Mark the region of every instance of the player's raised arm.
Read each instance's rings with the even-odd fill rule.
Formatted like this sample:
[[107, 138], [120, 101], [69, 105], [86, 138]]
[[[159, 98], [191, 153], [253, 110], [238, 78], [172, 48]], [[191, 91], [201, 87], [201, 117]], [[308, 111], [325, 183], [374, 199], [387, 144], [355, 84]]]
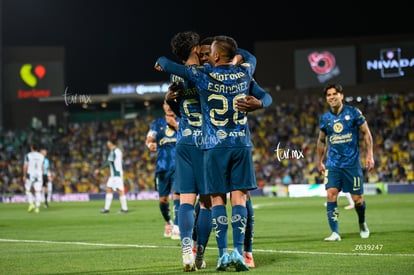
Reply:
[[161, 71], [166, 72], [170, 74], [174, 74], [181, 77], [185, 79], [188, 79], [188, 75], [187, 73], [186, 66], [182, 65], [170, 60], [163, 56], [158, 58], [156, 62], [154, 67], [157, 71]]

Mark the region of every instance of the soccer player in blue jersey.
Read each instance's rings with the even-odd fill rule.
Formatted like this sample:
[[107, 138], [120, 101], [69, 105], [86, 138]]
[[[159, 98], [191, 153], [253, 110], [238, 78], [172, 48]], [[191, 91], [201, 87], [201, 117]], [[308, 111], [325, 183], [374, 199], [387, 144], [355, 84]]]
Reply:
[[110, 167], [110, 175], [108, 178], [106, 186], [105, 202], [104, 207], [99, 213], [105, 214], [109, 213], [110, 209], [113, 199], [113, 191], [117, 192], [119, 196], [119, 200], [121, 205], [121, 209], [118, 213], [127, 213], [128, 211], [127, 201], [124, 187], [123, 168], [123, 154], [120, 148], [117, 147], [117, 139], [114, 137], [107, 140], [106, 144], [109, 151], [107, 159], [99, 168], [95, 169], [94, 174], [98, 175], [101, 170]]
[[[209, 211], [210, 215], [210, 220], [211, 218], [211, 202], [210, 197], [208, 197], [209, 203], [209, 207], [207, 208], [204, 206], [200, 206], [200, 200], [197, 200], [197, 201], [194, 207], [195, 208], [194, 221], [194, 225], [192, 237], [194, 246], [193, 247], [193, 253], [197, 254], [197, 238], [198, 240], [197, 233], [199, 227], [200, 229], [200, 225], [204, 224], [203, 219], [203, 218], [199, 219], [199, 214], [201, 211], [202, 207], [204, 208], [203, 212], [208, 211]], [[208, 62], [210, 51], [210, 47], [213, 40], [213, 37], [206, 37], [200, 41], [200, 48], [198, 54], [199, 62], [200, 64], [204, 64]], [[211, 228], [210, 226], [210, 230], [211, 232]], [[210, 234], [208, 234], [209, 238]]]
[[[180, 188], [180, 209], [179, 216], [182, 245], [183, 261], [184, 271], [192, 271], [196, 268], [205, 268], [204, 251], [207, 244], [211, 229], [211, 223], [207, 222], [211, 220], [211, 213], [210, 209], [211, 205], [210, 196], [205, 194], [205, 186], [203, 178], [203, 153], [200, 146], [196, 146], [196, 141], [202, 134], [202, 127], [201, 109], [198, 92], [193, 82], [189, 81], [185, 81], [180, 77], [172, 75], [171, 80], [184, 84], [181, 91], [174, 92], [174, 88], [170, 89], [166, 95], [167, 101], [174, 110], [180, 109], [178, 112], [181, 118], [179, 131], [177, 141], [176, 164], [176, 180], [179, 184]], [[211, 41], [205, 40], [199, 46], [199, 35], [194, 32], [189, 31], [176, 34], [171, 41], [172, 50], [176, 57], [186, 65], [196, 65], [204, 62], [204, 57], [208, 57]], [[264, 104], [261, 100], [252, 101], [254, 100], [243, 101], [239, 107], [248, 109], [250, 111], [270, 105], [272, 101], [271, 96], [264, 92], [258, 95], [264, 97]], [[193, 230], [193, 237], [197, 234], [196, 251], [195, 263], [191, 251], [191, 234]], [[197, 194], [200, 194], [199, 215], [194, 215], [194, 204]], [[192, 229], [191, 224], [195, 224]], [[181, 94], [179, 97], [177, 93]]]
[[[252, 204], [251, 198], [249, 192], [247, 195], [246, 208], [247, 206], [247, 221], [245, 235], [243, 254], [245, 261], [249, 268], [254, 268], [255, 266], [253, 254], [253, 248], [254, 226], [254, 210]], [[262, 102], [257, 105], [256, 98], [252, 96], [248, 96], [243, 100], [238, 100], [236, 104], [236, 108], [240, 111], [251, 112], [258, 108], [266, 107], [271, 104], [272, 100], [269, 94], [270, 100], [264, 100], [267, 105], [264, 106]], [[200, 64], [205, 64], [209, 62], [210, 50], [211, 44], [213, 40], [213, 37], [205, 37], [200, 43], [200, 49], [199, 54]], [[233, 61], [235, 65], [239, 64], [244, 61], [237, 56]], [[196, 204], [196, 213], [195, 218], [197, 222], [198, 219], [198, 212], [199, 206], [198, 208]], [[197, 240], [197, 235], [195, 231], [193, 235], [193, 240]]]
[[[325, 177], [324, 181], [327, 192], [327, 206], [326, 208], [328, 221], [332, 234], [324, 239], [326, 241], [340, 241], [341, 237], [339, 232], [338, 219], [339, 212], [337, 205], [338, 193], [341, 191], [350, 193], [355, 204], [355, 208], [358, 218], [360, 234], [360, 238], [368, 238], [370, 234], [366, 221], [365, 215], [366, 209], [366, 203], [363, 196], [363, 173], [360, 156], [359, 139], [360, 132], [365, 142], [366, 149], [365, 164], [366, 169], [370, 171], [374, 168], [373, 147], [373, 139], [367, 122], [364, 116], [358, 108], [349, 105], [343, 104], [344, 95], [342, 86], [336, 83], [326, 85], [324, 89], [325, 97], [330, 109], [320, 117], [319, 126], [320, 130], [317, 142], [317, 165], [319, 172], [324, 173]], [[326, 161], [323, 159], [326, 153]]]
[[[253, 56], [247, 57], [243, 56], [244, 64], [236, 66], [232, 64], [238, 49], [236, 41], [232, 38], [227, 36], [216, 36], [211, 46], [210, 64], [202, 66], [184, 66], [171, 61], [164, 57], [160, 57], [155, 65], [155, 69], [177, 75], [195, 83], [200, 96], [202, 111], [202, 136], [197, 138], [196, 144], [204, 149], [204, 166], [208, 193], [212, 195], [212, 215], [213, 225], [219, 250], [219, 258], [216, 270], [227, 270], [230, 265], [234, 265], [237, 271], [244, 271], [249, 270], [242, 255], [242, 250], [247, 213], [246, 206], [246, 195], [248, 191], [257, 188], [252, 158], [250, 133], [247, 121], [247, 113], [237, 110], [236, 105], [238, 100], [242, 100], [249, 94], [256, 62]], [[230, 256], [228, 252], [228, 220], [226, 210], [226, 195], [229, 191], [232, 208], [232, 215], [231, 220], [233, 231], [233, 239], [234, 249]]]
[[[193, 253], [197, 255], [197, 248], [197, 247], [202, 248], [201, 246], [197, 246], [197, 233], [205, 222], [203, 217], [199, 219], [200, 212], [208, 211], [211, 221], [211, 203], [210, 196], [208, 196], [209, 203], [207, 208], [203, 205], [200, 206], [200, 200], [197, 200], [194, 207], [195, 211], [194, 218], [194, 224], [192, 237], [194, 246], [193, 247]], [[207, 37], [202, 39], [200, 43], [200, 47], [198, 53], [199, 63], [204, 64], [208, 62], [209, 55], [210, 51], [210, 46], [213, 40], [213, 37]], [[205, 236], [199, 239], [199, 243], [202, 244], [206, 236], [209, 237], [211, 230], [211, 223], [209, 223], [210, 227], [210, 231], [207, 235], [202, 232], [199, 233]], [[205, 204], [203, 201], [201, 204]], [[207, 242], [204, 244], [207, 245]], [[200, 254], [199, 250], [198, 254]], [[196, 259], [198, 258], [200, 257], [196, 257]], [[199, 261], [195, 262], [198, 263]], [[201, 114], [201, 108], [200, 111]], [[200, 230], [203, 231], [203, 229]], [[205, 250], [205, 245], [204, 248]]]
[[[203, 151], [197, 146], [195, 142], [202, 133], [202, 118], [198, 92], [193, 82], [187, 81], [180, 77], [172, 74], [170, 78], [173, 83], [166, 95], [167, 101], [180, 117], [180, 121], [177, 138], [176, 153], [176, 181], [180, 194], [180, 207], [178, 216], [181, 239], [183, 266], [184, 271], [194, 271], [198, 269], [206, 268], [206, 264], [204, 260], [204, 252], [207, 245], [212, 226], [211, 222], [211, 202], [210, 197], [206, 192], [203, 168]], [[173, 54], [186, 66], [199, 64], [199, 57], [198, 55], [200, 38], [198, 34], [194, 32], [189, 31], [178, 33], [171, 39], [171, 46]], [[199, 222], [195, 225], [194, 206], [197, 195], [199, 195], [200, 206], [199, 217]], [[193, 246], [192, 237], [194, 226], [198, 233], [198, 241], [196, 245], [196, 255], [195, 260], [192, 250]], [[177, 83], [182, 84], [177, 87]]]
[[[159, 207], [162, 215], [165, 221], [164, 233], [164, 237], [175, 239], [180, 239], [180, 235], [178, 223], [178, 213], [180, 206], [180, 199], [179, 194], [175, 185], [175, 168], [177, 132], [180, 119], [179, 119], [166, 102], [163, 103], [164, 116], [154, 120], [151, 124], [145, 142], [148, 149], [153, 152], [157, 153], [155, 173], [155, 187], [159, 195]], [[169, 198], [172, 193], [173, 205], [173, 219], [171, 219]]]

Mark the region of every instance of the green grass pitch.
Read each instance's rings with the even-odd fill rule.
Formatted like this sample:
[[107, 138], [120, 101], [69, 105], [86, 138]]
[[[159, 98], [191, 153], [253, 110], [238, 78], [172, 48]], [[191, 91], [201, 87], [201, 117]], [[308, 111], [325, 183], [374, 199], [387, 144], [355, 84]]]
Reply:
[[[128, 201], [130, 212], [126, 214], [116, 214], [120, 208], [119, 201], [114, 199], [110, 214], [100, 214], [99, 210], [103, 207], [104, 201], [78, 202], [52, 202], [49, 209], [42, 208], [39, 214], [27, 213], [27, 203], [0, 204], [0, 274], [88, 274], [182, 274], [180, 241], [163, 238], [164, 223], [160, 213], [157, 200]], [[330, 233], [324, 206], [325, 198], [318, 197], [302, 198], [252, 197], [255, 210], [255, 223], [254, 254], [256, 267], [247, 272], [260, 274], [414, 274], [414, 194], [366, 195], [367, 207], [367, 220], [371, 233], [370, 239], [361, 239], [359, 235], [357, 217], [354, 210], [344, 210], [346, 198], [339, 198], [341, 242], [323, 242]], [[213, 233], [211, 234], [206, 253], [207, 268], [196, 272], [205, 274], [216, 273], [215, 269], [218, 253]], [[229, 236], [231, 249], [231, 232]]]

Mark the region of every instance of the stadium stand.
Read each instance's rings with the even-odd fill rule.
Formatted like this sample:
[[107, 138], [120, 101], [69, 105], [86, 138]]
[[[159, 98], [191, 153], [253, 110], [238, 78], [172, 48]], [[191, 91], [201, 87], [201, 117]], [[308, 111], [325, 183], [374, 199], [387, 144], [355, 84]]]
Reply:
[[[93, 172], [107, 156], [104, 144], [109, 133], [116, 133], [124, 152], [126, 191], [135, 192], [154, 190], [153, 173], [155, 156], [145, 149], [145, 137], [148, 127], [154, 116], [149, 113], [145, 113], [136, 118], [89, 122], [72, 122], [64, 128], [60, 127], [53, 128], [10, 130], [0, 130], [0, 195], [25, 193], [21, 179], [23, 158], [32, 140], [36, 140], [47, 147], [55, 178], [54, 183], [54, 193], [104, 193], [105, 178], [96, 178]], [[324, 101], [317, 97], [312, 96], [303, 99], [301, 105], [295, 102], [281, 103], [275, 98], [276, 103], [266, 109], [250, 114], [252, 138], [254, 145], [254, 161], [259, 187], [281, 184], [283, 173], [288, 173], [292, 179], [293, 184], [302, 183], [320, 183], [321, 179], [316, 169], [316, 139], [318, 131], [318, 117], [325, 109]], [[376, 163], [375, 171], [366, 175], [366, 182], [414, 183], [414, 94], [382, 95], [366, 97], [358, 100], [347, 98], [350, 103], [360, 108], [369, 122], [375, 144], [374, 150]], [[281, 158], [276, 155], [276, 149], [284, 153]]]

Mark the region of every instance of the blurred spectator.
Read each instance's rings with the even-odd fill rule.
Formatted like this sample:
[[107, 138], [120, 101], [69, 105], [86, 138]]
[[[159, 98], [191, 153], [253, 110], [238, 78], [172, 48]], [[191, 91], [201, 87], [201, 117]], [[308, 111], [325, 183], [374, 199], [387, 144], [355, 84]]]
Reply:
[[[108, 133], [117, 133], [124, 149], [125, 168], [124, 168], [126, 188], [131, 192], [148, 191], [155, 190], [153, 181], [155, 156], [145, 149], [145, 138], [151, 121], [162, 112], [161, 108], [153, 113], [144, 113], [133, 120], [120, 119], [109, 121], [77, 123], [70, 123], [67, 128], [59, 131], [52, 129], [35, 129], [0, 130], [0, 194], [21, 193], [24, 188], [21, 179], [22, 173], [23, 157], [27, 152], [28, 145], [34, 140], [42, 141], [41, 145], [46, 147], [55, 173], [54, 188], [56, 193], [90, 192], [95, 193], [104, 192], [105, 188], [98, 185], [93, 176], [93, 168], [104, 161], [103, 147]], [[318, 96], [304, 96], [299, 104], [293, 100], [287, 103], [276, 101], [274, 105], [261, 111], [249, 113], [252, 139], [255, 144], [253, 155], [257, 176], [261, 184], [272, 185], [280, 183], [285, 172], [289, 171], [292, 184], [301, 183], [320, 183], [321, 181], [314, 169], [316, 161], [315, 154], [316, 135], [318, 128], [318, 116], [327, 106]], [[371, 96], [356, 104], [367, 117], [374, 139], [374, 149], [378, 182], [414, 182], [413, 168], [414, 158], [414, 94], [401, 95]], [[291, 158], [279, 161], [275, 155], [275, 149], [280, 142], [285, 149], [302, 150], [304, 157], [296, 159]], [[375, 175], [371, 173], [366, 175], [369, 181], [375, 180]]]

